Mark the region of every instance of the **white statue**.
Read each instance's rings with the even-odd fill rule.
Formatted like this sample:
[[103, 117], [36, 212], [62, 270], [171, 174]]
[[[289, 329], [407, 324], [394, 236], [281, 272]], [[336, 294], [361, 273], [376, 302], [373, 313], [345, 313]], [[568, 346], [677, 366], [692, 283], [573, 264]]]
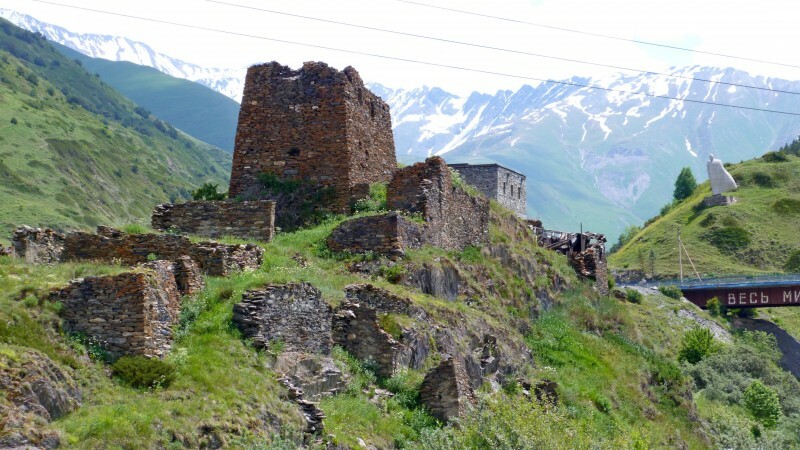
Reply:
[[712, 153], [709, 157], [709, 161], [707, 164], [707, 169], [712, 191], [714, 195], [719, 195], [729, 191], [734, 190], [738, 187], [735, 181], [725, 168], [720, 160], [715, 158]]

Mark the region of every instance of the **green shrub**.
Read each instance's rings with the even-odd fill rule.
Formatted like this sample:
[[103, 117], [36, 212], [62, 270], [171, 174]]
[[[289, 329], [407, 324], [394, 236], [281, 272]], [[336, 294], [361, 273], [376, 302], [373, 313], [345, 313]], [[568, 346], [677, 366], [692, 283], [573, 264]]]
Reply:
[[643, 296], [639, 291], [634, 289], [626, 288], [625, 291], [627, 300], [632, 303], [637, 304], [641, 304], [643, 300]]
[[785, 270], [788, 272], [800, 272], [800, 250], [795, 250], [789, 257], [785, 266]]
[[714, 229], [703, 236], [713, 245], [723, 252], [733, 252], [749, 246], [751, 240], [750, 233], [741, 227], [731, 226]]
[[397, 263], [390, 266], [381, 266], [379, 271], [380, 275], [384, 277], [388, 281], [392, 283], [397, 283], [401, 281], [403, 277], [407, 274], [407, 270], [405, 266], [401, 264]]
[[18, 124], [18, 120], [14, 117], [12, 117], [10, 121], [10, 123], [15, 125]]
[[386, 389], [395, 394], [394, 399], [400, 405], [408, 409], [412, 409], [420, 407], [420, 392], [419, 390], [423, 380], [423, 376], [419, 373], [411, 370], [405, 369], [399, 371], [383, 383]]
[[772, 151], [766, 153], [762, 156], [762, 160], [766, 162], [783, 162], [788, 161], [788, 157], [784, 153]]
[[200, 201], [215, 201], [224, 200], [228, 197], [226, 192], [218, 192], [218, 184], [204, 183], [201, 187], [196, 190], [192, 191], [192, 196], [193, 200]]
[[607, 281], [607, 283], [609, 291], [611, 291], [614, 289], [615, 285], [615, 281], [613, 278], [609, 277]]
[[698, 327], [689, 331], [683, 336], [678, 356], [679, 361], [686, 361], [692, 364], [696, 364], [707, 356], [712, 354], [720, 349], [714, 338], [713, 334], [706, 328]]
[[784, 198], [776, 201], [771, 207], [778, 213], [784, 215], [795, 215], [800, 214], [800, 200], [788, 198]]
[[658, 290], [664, 295], [673, 299], [680, 299], [683, 295], [680, 289], [675, 286], [667, 285], [665, 286], [659, 286]]
[[754, 380], [745, 391], [743, 397], [743, 403], [750, 413], [766, 427], [771, 428], [775, 426], [782, 415], [782, 411], [781, 406], [777, 392], [771, 388], [765, 385], [760, 380]]
[[718, 297], [714, 297], [708, 301], [706, 307], [710, 314], [715, 317], [722, 315], [722, 310], [723, 306], [720, 301]]
[[151, 231], [145, 226], [141, 224], [135, 223], [131, 223], [133, 224], [128, 224], [122, 227], [122, 231], [129, 234], [145, 234]]
[[357, 213], [368, 212], [376, 212], [385, 211], [387, 208], [387, 183], [374, 183], [370, 185], [368, 197], [357, 200], [353, 206], [353, 211]]
[[175, 377], [175, 370], [173, 366], [156, 358], [149, 358], [142, 356], [123, 356], [116, 361], [111, 367], [113, 375], [117, 377], [124, 383], [135, 388], [146, 388], [165, 387], [169, 386]]
[[752, 182], [761, 187], [767, 188], [771, 188], [777, 186], [771, 175], [767, 173], [758, 171], [751, 174]]
[[675, 182], [675, 187], [673, 197], [675, 201], [679, 202], [691, 196], [697, 186], [696, 180], [689, 167], [683, 167]]

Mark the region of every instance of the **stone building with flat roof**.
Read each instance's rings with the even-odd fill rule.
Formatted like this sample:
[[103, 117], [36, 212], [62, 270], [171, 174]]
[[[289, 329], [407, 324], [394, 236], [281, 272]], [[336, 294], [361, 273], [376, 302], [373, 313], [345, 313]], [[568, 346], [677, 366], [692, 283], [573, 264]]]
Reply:
[[457, 171], [465, 182], [476, 187], [482, 193], [490, 199], [497, 200], [500, 204], [513, 211], [522, 218], [527, 217], [526, 194], [526, 176], [520, 173], [496, 164], [463, 164], [450, 164], [449, 166]]

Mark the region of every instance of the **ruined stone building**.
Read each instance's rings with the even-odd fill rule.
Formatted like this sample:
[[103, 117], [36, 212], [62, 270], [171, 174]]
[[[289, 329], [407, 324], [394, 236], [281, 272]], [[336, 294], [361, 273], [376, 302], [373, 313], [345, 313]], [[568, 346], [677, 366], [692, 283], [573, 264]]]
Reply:
[[[236, 136], [229, 194], [231, 198], [269, 198], [277, 201], [277, 221], [293, 214], [292, 208], [300, 207], [311, 208], [315, 202], [332, 212], [349, 213], [352, 201], [367, 195], [369, 184], [390, 181], [396, 162], [389, 106], [365, 87], [357, 71], [349, 66], [341, 72], [321, 62], [307, 62], [298, 70], [272, 62], [250, 67], [247, 73]], [[289, 190], [301, 192], [301, 198], [286, 198]], [[293, 189], [281, 188], [278, 184], [288, 182]]]
[[450, 164], [450, 167], [457, 171], [465, 182], [476, 187], [482, 193], [490, 199], [496, 200], [502, 205], [508, 208], [523, 218], [527, 216], [526, 195], [526, 176], [522, 174], [497, 164]]

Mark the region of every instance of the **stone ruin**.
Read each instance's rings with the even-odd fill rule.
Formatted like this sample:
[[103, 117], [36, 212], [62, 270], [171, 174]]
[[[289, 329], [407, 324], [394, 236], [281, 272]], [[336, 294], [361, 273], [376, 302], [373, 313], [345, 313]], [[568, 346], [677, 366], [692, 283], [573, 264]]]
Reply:
[[604, 295], [609, 295], [607, 262], [605, 249], [606, 237], [602, 234], [586, 232], [582, 233], [571, 233], [548, 230], [542, 228], [531, 227], [537, 237], [539, 246], [565, 255], [571, 265], [578, 275], [584, 278], [594, 280], [597, 291]]
[[427, 373], [420, 388], [420, 400], [428, 409], [433, 417], [441, 421], [445, 422], [458, 417], [464, 413], [469, 405], [475, 401], [474, 393], [470, 385], [469, 378], [463, 365], [457, 360], [451, 358], [441, 362], [436, 368]]
[[[337, 213], [350, 213], [352, 202], [366, 196], [370, 184], [388, 181], [396, 167], [395, 150], [388, 105], [365, 87], [357, 71], [351, 67], [339, 71], [321, 62], [307, 62], [298, 70], [272, 62], [250, 67], [247, 73], [235, 142], [229, 196], [250, 199], [268, 198], [277, 201], [277, 223], [283, 228], [301, 225], [304, 210], [322, 209]], [[265, 182], [265, 176], [275, 184], [280, 184], [283, 188]]]
[[480, 245], [488, 242], [489, 215], [489, 203], [487, 199], [471, 196], [462, 189], [453, 185], [450, 170], [441, 157], [432, 157], [423, 162], [397, 170], [387, 188], [387, 206], [392, 212], [381, 215], [354, 219], [343, 223], [333, 231], [328, 240], [328, 245], [332, 250], [362, 253], [369, 251], [392, 256], [402, 256], [406, 249], [419, 248], [426, 244], [447, 249], [462, 249], [469, 245]]
[[292, 283], [284, 285], [271, 285], [262, 290], [246, 291], [242, 297], [242, 301], [233, 307], [233, 321], [246, 337], [258, 348], [268, 348], [271, 342], [283, 342], [286, 351], [294, 351], [329, 354], [332, 346], [331, 339], [331, 309], [316, 288], [306, 283]]
[[64, 304], [62, 314], [67, 332], [84, 334], [114, 356], [128, 354], [162, 358], [168, 353], [172, 342], [172, 328], [178, 321], [181, 295], [189, 295], [203, 288], [203, 280], [195, 264], [189, 258], [182, 258], [178, 262], [158, 261], [148, 263], [134, 270], [111, 276], [88, 277], [74, 281], [69, 285], [50, 294], [50, 300]]
[[165, 231], [174, 231], [212, 238], [228, 236], [246, 239], [256, 239], [262, 242], [270, 242], [274, 236], [275, 228], [275, 202], [262, 200], [260, 201], [195, 201], [178, 204], [162, 204], [157, 206], [153, 212], [151, 224], [154, 229]]
[[197, 263], [203, 273], [213, 276], [227, 276], [234, 271], [260, 267], [263, 257], [263, 249], [255, 245], [228, 245], [212, 242], [193, 243], [186, 237], [167, 234], [129, 234], [109, 227], [99, 226], [96, 234], [81, 232], [74, 232], [63, 234], [50, 230], [26, 227], [20, 227], [15, 230], [12, 241], [17, 256], [31, 263], [52, 263], [76, 260], [87, 260], [117, 262], [126, 265], [135, 265], [148, 262], [154, 256], [158, 259], [177, 260], [183, 256], [188, 256]]

